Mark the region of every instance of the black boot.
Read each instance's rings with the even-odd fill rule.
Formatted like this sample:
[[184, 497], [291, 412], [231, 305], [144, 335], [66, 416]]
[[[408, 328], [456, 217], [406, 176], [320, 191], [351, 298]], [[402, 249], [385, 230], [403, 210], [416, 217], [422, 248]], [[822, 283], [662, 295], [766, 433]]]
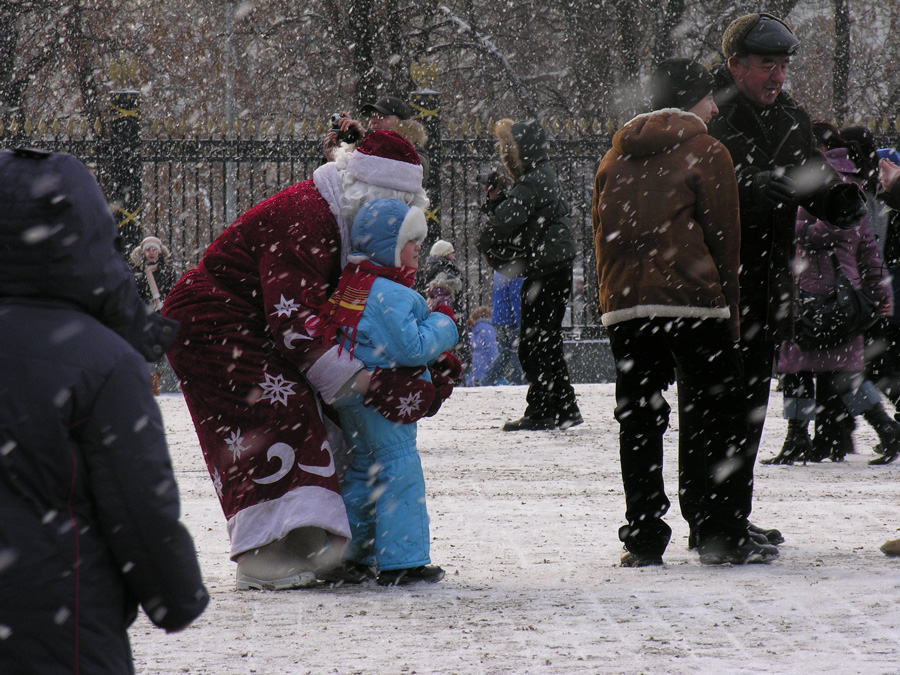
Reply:
[[842, 462], [846, 454], [853, 452], [852, 430], [855, 424], [847, 413], [843, 412], [840, 416], [832, 417], [821, 413], [817, 415], [815, 436], [812, 440], [812, 447], [806, 459], [811, 462], [821, 462], [827, 459], [836, 462]]
[[877, 404], [862, 413], [866, 420], [874, 429], [878, 435], [881, 442], [880, 444], [883, 451], [882, 456], [870, 461], [869, 465], [883, 465], [891, 463], [900, 455], [900, 423], [888, 416], [881, 404]]
[[786, 437], [781, 450], [777, 456], [762, 461], [761, 464], [772, 465], [790, 465], [797, 461], [805, 461], [812, 450], [812, 443], [808, 431], [808, 420], [789, 419]]

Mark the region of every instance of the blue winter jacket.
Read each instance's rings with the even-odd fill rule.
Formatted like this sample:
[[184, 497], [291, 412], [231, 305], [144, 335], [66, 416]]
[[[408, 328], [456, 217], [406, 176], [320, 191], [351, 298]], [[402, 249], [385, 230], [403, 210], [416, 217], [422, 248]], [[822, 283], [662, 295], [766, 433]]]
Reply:
[[[441, 313], [431, 312], [422, 296], [411, 289], [380, 276], [373, 284], [357, 330], [354, 356], [363, 362], [367, 369], [424, 366], [432, 364], [441, 353], [453, 347], [458, 339], [457, 327], [449, 317]], [[372, 407], [362, 407], [361, 396], [346, 398], [350, 405], [340, 407], [342, 427], [346, 438], [353, 444], [358, 443], [373, 452], [381, 448], [395, 448], [408, 445], [415, 451], [416, 425], [388, 422]], [[430, 374], [427, 369], [421, 377], [430, 381]], [[355, 414], [348, 413], [348, 407], [357, 409]]]

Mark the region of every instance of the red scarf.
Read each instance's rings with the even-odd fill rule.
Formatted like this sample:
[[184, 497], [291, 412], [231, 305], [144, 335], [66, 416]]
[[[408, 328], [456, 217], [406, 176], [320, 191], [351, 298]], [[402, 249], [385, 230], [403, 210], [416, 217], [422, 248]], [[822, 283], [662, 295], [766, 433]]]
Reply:
[[344, 328], [344, 334], [339, 346], [339, 355], [349, 338], [348, 350], [352, 357], [359, 323], [373, 283], [379, 277], [387, 278], [408, 288], [412, 287], [417, 269], [406, 267], [389, 267], [376, 265], [367, 260], [360, 263], [350, 263], [343, 269], [338, 288], [320, 309], [319, 315], [307, 321], [307, 328], [312, 336], [322, 335], [326, 344], [334, 340], [340, 328]]

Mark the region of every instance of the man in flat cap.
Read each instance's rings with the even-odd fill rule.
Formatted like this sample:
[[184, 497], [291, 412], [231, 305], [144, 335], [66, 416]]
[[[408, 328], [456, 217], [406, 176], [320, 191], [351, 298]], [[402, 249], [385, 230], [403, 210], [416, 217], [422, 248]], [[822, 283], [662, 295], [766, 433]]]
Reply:
[[[741, 228], [740, 306], [741, 346], [749, 404], [749, 435], [742, 459], [751, 467], [755, 462], [767, 409], [776, 345], [793, 337], [793, 281], [791, 261], [794, 256], [794, 229], [799, 206], [837, 226], [853, 227], [865, 213], [864, 199], [855, 186], [842, 182], [816, 149], [809, 116], [783, 89], [791, 58], [800, 44], [787, 24], [770, 14], [754, 13], [737, 18], [724, 32], [722, 49], [726, 62], [714, 73], [716, 81], [715, 100], [721, 113], [709, 123], [709, 133], [725, 145], [734, 160], [739, 189]], [[779, 532], [769, 531], [770, 542], [782, 539]]]

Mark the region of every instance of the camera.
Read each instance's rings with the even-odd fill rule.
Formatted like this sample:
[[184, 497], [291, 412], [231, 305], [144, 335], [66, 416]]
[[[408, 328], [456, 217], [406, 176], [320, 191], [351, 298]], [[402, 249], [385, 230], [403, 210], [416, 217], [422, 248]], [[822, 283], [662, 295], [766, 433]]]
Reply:
[[498, 168], [494, 168], [483, 173], [479, 173], [476, 177], [476, 181], [480, 185], [487, 187], [491, 190], [495, 188], [502, 187], [504, 180], [503, 175]]
[[353, 126], [348, 127], [345, 131], [340, 131], [340, 123], [344, 116], [342, 113], [334, 113], [330, 118], [331, 129], [337, 132], [337, 138], [339, 142], [351, 144], [357, 142], [360, 138], [360, 133], [357, 127]]

